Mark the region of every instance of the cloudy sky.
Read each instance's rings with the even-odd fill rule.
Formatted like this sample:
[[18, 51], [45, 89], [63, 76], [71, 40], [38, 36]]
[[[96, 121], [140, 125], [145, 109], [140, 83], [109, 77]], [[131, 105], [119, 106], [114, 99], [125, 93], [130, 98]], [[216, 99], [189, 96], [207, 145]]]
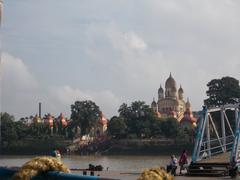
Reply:
[[189, 97], [194, 110], [201, 109], [206, 89], [206, 83], [215, 78], [220, 78], [224, 76], [230, 76], [240, 79], [240, 1], [234, 0], [203, 0], [199, 1], [185, 0], [71, 0], [6, 0], [4, 4], [2, 35], [2, 61], [1, 66], [2, 70], [2, 110], [13, 114], [18, 118], [28, 116], [37, 112], [38, 108], [38, 101], [43, 103], [43, 113], [51, 112], [56, 115], [61, 112], [70, 115], [70, 105], [76, 100], [90, 99], [96, 102], [108, 118], [116, 114], [119, 106], [124, 102], [129, 103], [135, 100], [143, 100], [150, 104], [153, 98], [157, 98], [157, 91], [160, 85], [165, 85], [165, 81], [171, 72], [177, 83], [184, 88], [185, 98]]

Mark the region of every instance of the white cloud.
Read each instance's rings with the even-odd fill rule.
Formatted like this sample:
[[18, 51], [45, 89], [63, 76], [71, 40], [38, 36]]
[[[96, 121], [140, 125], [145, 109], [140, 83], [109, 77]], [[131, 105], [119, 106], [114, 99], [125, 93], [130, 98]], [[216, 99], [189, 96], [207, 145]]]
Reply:
[[126, 52], [134, 50], [137, 50], [142, 51], [147, 49], [147, 45], [145, 42], [137, 33], [132, 31], [128, 32], [120, 31], [122, 30], [115, 28], [117, 27], [112, 27], [111, 25], [107, 27], [106, 28], [106, 34], [103, 32], [109, 39], [115, 49], [120, 50]]
[[124, 39], [126, 42], [127, 46], [134, 49], [144, 50], [148, 47], [147, 46], [143, 39], [138, 35], [134, 32], [131, 32], [124, 34]]
[[17, 116], [17, 118], [28, 116], [27, 112], [30, 113], [35, 112], [34, 103], [38, 104], [37, 103], [38, 93], [38, 89], [39, 85], [33, 74], [31, 73], [21, 59], [15, 57], [7, 53], [3, 53], [2, 55], [1, 74], [2, 72], [1, 93], [2, 98], [1, 105], [1, 110]]
[[70, 104], [74, 102], [76, 100], [92, 100], [93, 98], [89, 95], [87, 93], [83, 92], [78, 89], [75, 89], [69, 86], [62, 86], [64, 87], [59, 87], [52, 89], [53, 96], [55, 94], [58, 99], [64, 104]]
[[2, 81], [4, 89], [15, 89], [17, 88], [19, 90], [30, 90], [35, 89], [38, 87], [38, 83], [32, 74], [31, 74], [26, 66], [21, 59], [15, 57], [7, 53], [3, 53], [2, 56], [2, 65], [1, 63], [2, 69]]
[[115, 115], [120, 104], [120, 99], [109, 90], [89, 91], [84, 91], [78, 88], [73, 88], [70, 86], [64, 86], [54, 87], [52, 86], [39, 84], [34, 76], [28, 69], [28, 68], [21, 59], [15, 57], [7, 53], [3, 53], [2, 60], [1, 68], [3, 74], [2, 79], [2, 84], [1, 88], [2, 92], [2, 110], [14, 115], [18, 118], [27, 116], [32, 115], [38, 112], [38, 102], [42, 102], [43, 113], [49, 113], [58, 114], [62, 112], [68, 116], [70, 116], [70, 105], [74, 103], [77, 100], [91, 100], [95, 102], [105, 114], [109, 117]]
[[56, 99], [57, 100], [63, 104], [61, 105], [69, 106], [75, 102], [76, 101], [90, 100], [94, 101], [107, 116], [110, 117], [116, 114], [118, 108], [120, 104], [120, 102], [119, 98], [110, 91], [108, 90], [93, 92], [95, 91], [84, 91], [77, 88], [73, 88], [69, 86], [65, 85], [67, 86], [59, 87], [52, 87], [51, 89], [51, 93]]
[[[171, 71], [178, 84], [181, 83], [195, 110], [200, 109], [205, 95], [206, 83], [212, 79], [228, 75], [240, 79], [239, 69], [240, 65], [240, 33], [240, 1], [227, 0], [204, 0], [200, 1], [180, 0], [157, 0], [143, 1], [135, 0], [131, 1], [127, 0], [119, 1], [106, 0], [90, 2], [91, 1], [58, 2], [54, 0], [50, 2], [43, 0], [46, 5], [44, 16], [39, 16], [41, 11], [36, 3], [8, 1], [9, 5], [5, 12], [6, 16], [4, 34], [5, 48], [28, 59], [33, 68], [41, 66], [42, 72], [37, 77], [46, 84], [38, 89], [45, 102], [49, 102], [47, 109], [54, 110], [69, 111], [69, 103], [73, 102], [76, 97], [95, 100], [103, 109], [113, 114], [117, 111], [119, 101], [117, 97], [121, 97], [121, 103], [139, 99], [144, 100], [149, 103], [156, 94], [160, 83], [164, 85], [166, 79]], [[18, 89], [34, 89], [38, 83], [26, 67], [23, 74], [9, 81]], [[22, 25], [18, 18], [27, 20], [26, 27]], [[49, 89], [50, 84], [55, 87], [55, 96]], [[71, 9], [67, 14], [62, 13], [64, 8]], [[12, 92], [14, 97], [19, 93]], [[18, 67], [17, 64], [9, 67]], [[44, 75], [49, 77], [42, 79]], [[54, 7], [58, 3], [58, 8]], [[30, 102], [28, 106], [33, 106]]]

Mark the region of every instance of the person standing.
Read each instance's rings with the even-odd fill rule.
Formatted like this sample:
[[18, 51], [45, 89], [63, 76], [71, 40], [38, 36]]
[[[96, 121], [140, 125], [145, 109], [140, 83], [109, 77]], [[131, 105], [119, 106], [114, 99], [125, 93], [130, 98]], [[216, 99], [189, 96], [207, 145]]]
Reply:
[[61, 155], [59, 150], [57, 149], [53, 149], [51, 153], [51, 156], [57, 158], [59, 160], [61, 160]]
[[182, 170], [186, 169], [186, 168], [188, 165], [187, 155], [187, 151], [185, 150], [184, 149], [180, 157], [179, 162], [180, 170], [180, 174], [182, 174]]
[[169, 165], [167, 165], [167, 171], [168, 173], [171, 172], [171, 174], [175, 176], [176, 175], [177, 165], [178, 162], [176, 157], [174, 156], [176, 155], [171, 155], [171, 159]]

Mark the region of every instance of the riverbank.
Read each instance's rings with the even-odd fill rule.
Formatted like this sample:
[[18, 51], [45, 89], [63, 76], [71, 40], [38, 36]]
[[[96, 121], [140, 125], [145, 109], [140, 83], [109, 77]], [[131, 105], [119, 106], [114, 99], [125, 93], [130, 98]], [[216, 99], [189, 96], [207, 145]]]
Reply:
[[[193, 143], [181, 142], [170, 139], [123, 139], [119, 140], [112, 140], [109, 146], [105, 149], [100, 146], [95, 148], [97, 150], [85, 154], [92, 155], [147, 155], [151, 156], [152, 155], [161, 155], [180, 154], [183, 149], [185, 149], [189, 152], [192, 152], [193, 147]], [[72, 140], [66, 140], [58, 138], [49, 138], [47, 139], [28, 139], [14, 142], [6, 146], [2, 146], [1, 153], [3, 155], [46, 155], [50, 153], [54, 147], [60, 150], [62, 154], [65, 154], [68, 146], [72, 144]], [[71, 152], [71, 155], [80, 155], [81, 149], [79, 151]]]
[[104, 152], [101, 153], [104, 155], [164, 155], [177, 154], [181, 154], [182, 150], [185, 149], [189, 152], [192, 152], [193, 148], [193, 143], [179, 142], [169, 139], [125, 139], [123, 140], [114, 140], [112, 144], [112, 147], [108, 149]]
[[71, 141], [60, 139], [52, 138], [48, 138], [50, 139], [28, 139], [14, 142], [8, 145], [6, 145], [2, 146], [1, 152], [0, 154], [3, 155], [45, 155], [49, 154], [52, 150], [52, 149], [56, 148], [61, 150], [61, 152], [65, 153], [66, 149], [66, 148], [70, 143], [71, 145]]

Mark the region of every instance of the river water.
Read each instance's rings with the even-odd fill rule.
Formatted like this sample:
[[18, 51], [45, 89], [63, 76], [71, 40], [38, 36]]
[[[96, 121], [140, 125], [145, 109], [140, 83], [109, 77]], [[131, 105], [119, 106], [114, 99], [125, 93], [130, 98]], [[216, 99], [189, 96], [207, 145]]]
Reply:
[[[163, 166], [167, 166], [165, 165], [168, 164], [170, 157], [166, 156], [80, 156], [73, 155], [69, 156], [63, 156], [62, 159], [65, 164], [70, 168], [80, 168], [82, 169], [87, 168], [90, 163], [94, 165], [99, 165], [101, 164], [104, 168], [105, 170], [108, 166], [110, 171], [111, 170], [130, 171], [141, 171], [147, 168]], [[35, 156], [0, 156], [0, 166], [20, 166]]]
[[[82, 156], [73, 155], [69, 156], [63, 156], [62, 159], [64, 163], [70, 168], [78, 168], [83, 169], [88, 168], [89, 163], [96, 165], [100, 164], [104, 167], [105, 171], [108, 166], [110, 171], [97, 172], [101, 177], [112, 178], [116, 178], [124, 180], [135, 180], [139, 177], [139, 173], [146, 169], [154, 167], [165, 166], [169, 163], [170, 156]], [[26, 162], [35, 157], [36, 156], [0, 156], [0, 166], [22, 166]], [[180, 180], [204, 180], [209, 179], [214, 180], [220, 178], [200, 177], [194, 177], [178, 176], [173, 179]], [[75, 173], [77, 172], [72, 172]]]

